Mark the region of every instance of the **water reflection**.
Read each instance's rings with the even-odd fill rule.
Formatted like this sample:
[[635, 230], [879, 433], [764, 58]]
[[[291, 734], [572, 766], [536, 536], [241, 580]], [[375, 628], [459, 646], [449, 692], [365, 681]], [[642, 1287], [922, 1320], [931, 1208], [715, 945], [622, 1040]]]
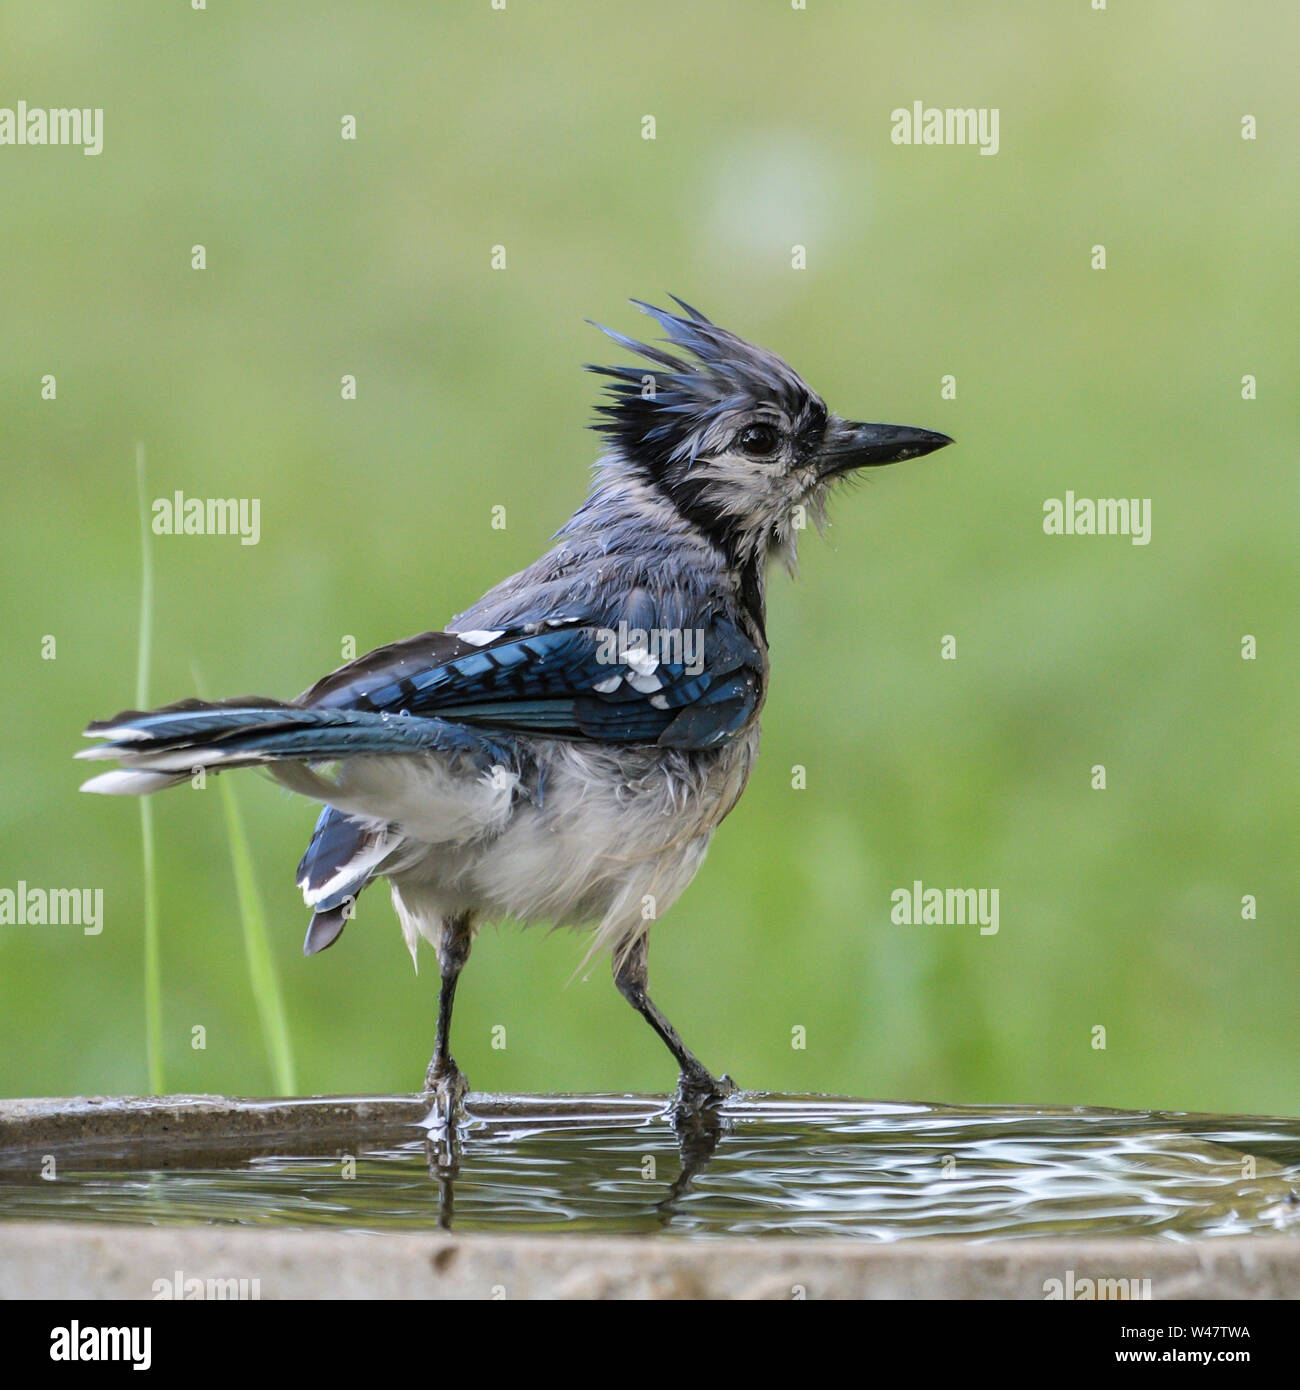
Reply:
[[673, 1122], [654, 1097], [470, 1097], [470, 1120], [455, 1145], [406, 1124], [379, 1135], [283, 1134], [250, 1140], [71, 1145], [58, 1155], [58, 1180], [42, 1181], [37, 1156], [11, 1150], [0, 1156], [0, 1219], [79, 1218], [167, 1224], [199, 1221], [384, 1230], [442, 1228], [465, 1232], [663, 1233], [671, 1237], [707, 1238], [725, 1235], [838, 1235], [877, 1240], [938, 1236], [976, 1238], [1079, 1234], [1146, 1234], [1174, 1239], [1260, 1232], [1300, 1232], [1300, 1121], [1074, 1109], [952, 1107], [742, 1094], [694, 1121]]

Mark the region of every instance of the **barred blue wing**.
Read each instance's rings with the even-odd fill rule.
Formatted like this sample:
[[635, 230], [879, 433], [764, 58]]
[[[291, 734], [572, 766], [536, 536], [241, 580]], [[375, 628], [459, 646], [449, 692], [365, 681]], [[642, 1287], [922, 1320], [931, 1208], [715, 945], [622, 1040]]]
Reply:
[[757, 646], [733, 623], [717, 616], [695, 633], [694, 651], [674, 634], [650, 634], [646, 641], [620, 649], [619, 633], [584, 621], [487, 633], [429, 633], [375, 651], [326, 677], [301, 698], [300, 704], [432, 716], [503, 732], [694, 749], [720, 746], [747, 724], [759, 704], [763, 665]]

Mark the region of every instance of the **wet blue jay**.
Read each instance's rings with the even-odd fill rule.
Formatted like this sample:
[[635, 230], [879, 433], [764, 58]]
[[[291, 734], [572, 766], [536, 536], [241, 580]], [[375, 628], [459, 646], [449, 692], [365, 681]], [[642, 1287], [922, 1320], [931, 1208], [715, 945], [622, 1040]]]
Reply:
[[797, 535], [808, 519], [820, 525], [831, 486], [852, 471], [927, 454], [952, 442], [941, 432], [840, 419], [781, 358], [743, 340], [677, 299], [680, 315], [633, 300], [667, 335], [661, 347], [602, 330], [644, 364], [588, 367], [607, 379], [597, 425], [607, 444], [588, 496], [541, 559], [494, 588], [446, 627], [377, 649], [326, 676], [295, 700], [247, 697], [211, 702], [189, 699], [149, 712], [127, 711], [86, 730], [100, 741], [77, 756], [121, 763], [82, 788], [101, 793], [149, 793], [209, 771], [264, 765], [278, 782], [325, 805], [297, 872], [311, 916], [303, 951], [313, 955], [336, 942], [367, 884], [385, 878], [412, 958], [421, 937], [435, 949], [442, 978], [434, 1050], [425, 1088], [444, 1118], [452, 1117], [468, 1087], [449, 1050], [454, 993], [480, 922], [505, 918], [595, 928], [589, 954], [609, 952], [617, 987], [665, 1042], [680, 1069], [677, 1105], [697, 1110], [731, 1091], [690, 1052], [647, 993], [648, 931], [696, 875], [714, 831], [741, 797], [755, 760], [769, 668], [765, 623], [766, 568], [773, 557], [793, 568]]

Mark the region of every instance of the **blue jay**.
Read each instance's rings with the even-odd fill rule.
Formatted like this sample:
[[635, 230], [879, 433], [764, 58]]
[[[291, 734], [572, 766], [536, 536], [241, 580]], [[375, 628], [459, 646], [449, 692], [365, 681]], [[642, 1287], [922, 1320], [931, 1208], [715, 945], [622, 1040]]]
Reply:
[[766, 568], [773, 557], [793, 569], [797, 535], [808, 519], [820, 525], [832, 484], [855, 470], [925, 455], [952, 442], [944, 434], [908, 427], [850, 422], [834, 414], [789, 365], [676, 300], [680, 315], [633, 300], [667, 335], [660, 347], [601, 330], [648, 365], [587, 366], [608, 380], [597, 424], [606, 446], [587, 497], [540, 560], [499, 584], [446, 627], [377, 649], [324, 677], [297, 699], [186, 700], [148, 712], [127, 711], [86, 730], [102, 742], [77, 754], [122, 765], [86, 782], [83, 791], [139, 795], [181, 783], [195, 772], [265, 765], [278, 783], [325, 804], [297, 873], [312, 916], [303, 949], [310, 956], [336, 942], [367, 884], [385, 878], [412, 958], [421, 937], [436, 950], [441, 980], [435, 1051], [425, 1081], [436, 1111], [449, 1121], [468, 1088], [449, 1050], [455, 988], [480, 922], [506, 918], [595, 928], [588, 957], [608, 951], [617, 987], [667, 1045], [681, 1070], [676, 1105], [695, 1112], [734, 1089], [694, 1057], [647, 993], [648, 930], [695, 877], [715, 829], [737, 803], [754, 765], [769, 669], [765, 622]]

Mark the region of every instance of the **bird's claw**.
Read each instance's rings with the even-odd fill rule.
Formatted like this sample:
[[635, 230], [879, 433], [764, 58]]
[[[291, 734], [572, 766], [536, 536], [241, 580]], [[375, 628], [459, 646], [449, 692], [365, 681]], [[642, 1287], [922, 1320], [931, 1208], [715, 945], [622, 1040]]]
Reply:
[[705, 1072], [699, 1075], [682, 1074], [671, 1102], [672, 1113], [681, 1116], [690, 1116], [715, 1107], [736, 1092], [737, 1088], [730, 1076], [725, 1074], [716, 1079]]
[[463, 1102], [469, 1091], [469, 1082], [453, 1062], [441, 1066], [431, 1065], [426, 1076], [424, 1091], [424, 1098], [431, 1103], [431, 1110], [424, 1123], [431, 1131], [453, 1132], [463, 1117]]

